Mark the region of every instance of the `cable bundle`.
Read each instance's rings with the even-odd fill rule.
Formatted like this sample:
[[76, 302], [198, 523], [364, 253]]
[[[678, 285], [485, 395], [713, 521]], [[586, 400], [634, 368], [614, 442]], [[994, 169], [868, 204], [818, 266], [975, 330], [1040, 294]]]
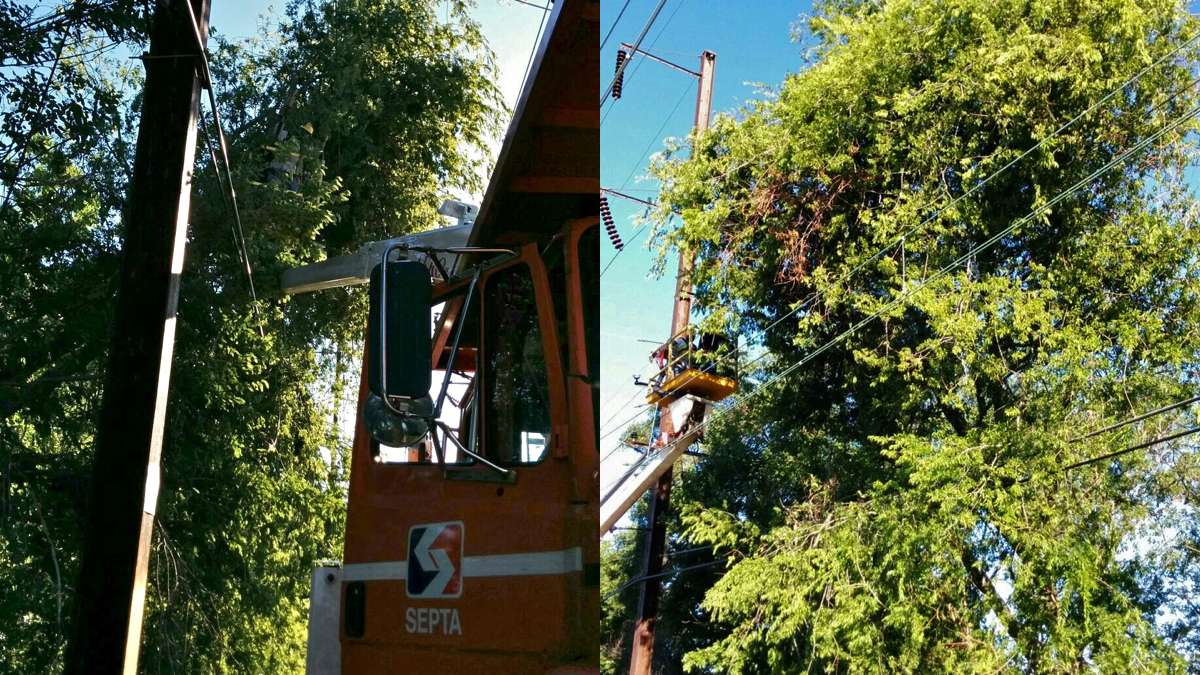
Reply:
[[601, 217], [604, 222], [606, 230], [614, 248], [618, 251], [623, 250], [624, 244], [616, 227], [613, 220], [607, 199], [604, 195], [600, 195], [600, 211]]

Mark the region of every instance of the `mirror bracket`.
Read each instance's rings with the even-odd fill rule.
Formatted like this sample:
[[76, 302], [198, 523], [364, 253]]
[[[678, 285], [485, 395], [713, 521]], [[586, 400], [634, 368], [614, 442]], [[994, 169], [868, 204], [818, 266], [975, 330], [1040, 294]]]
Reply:
[[437, 398], [435, 402], [433, 415], [435, 419], [440, 417], [442, 409], [448, 390], [460, 345], [463, 329], [466, 322], [464, 319], [467, 315], [480, 277], [481, 270], [477, 268], [472, 278], [463, 302], [463, 306], [459, 313], [460, 318], [456, 321], [455, 332], [444, 378]]
[[506, 482], [515, 482], [516, 472], [511, 469], [507, 469], [496, 464], [469, 449], [459, 441], [450, 428], [443, 422], [439, 420], [435, 420], [436, 427], [442, 430], [444, 436], [454, 442], [460, 451], [478, 461], [482, 464], [494, 471], [504, 478]]

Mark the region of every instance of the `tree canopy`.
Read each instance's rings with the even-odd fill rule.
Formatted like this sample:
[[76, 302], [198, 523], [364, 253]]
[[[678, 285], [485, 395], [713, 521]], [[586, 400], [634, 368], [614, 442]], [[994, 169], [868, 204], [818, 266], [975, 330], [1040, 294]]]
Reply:
[[[711, 545], [721, 573], [672, 577], [663, 619], [674, 623], [658, 640], [664, 671], [719, 672], [1179, 672], [1199, 669], [1196, 512], [1200, 474], [1192, 437], [1123, 450], [1195, 425], [1195, 408], [1185, 406], [1091, 437], [1088, 432], [1194, 395], [1200, 352], [1200, 236], [1193, 187], [1196, 23], [1181, 2], [1166, 0], [833, 0], [821, 3], [800, 34], [812, 60], [762, 99], [736, 114], [718, 116], [709, 132], [673, 148], [654, 170], [661, 182], [661, 246], [696, 252], [696, 305], [709, 326], [732, 330], [761, 357], [744, 374], [741, 396], [712, 412], [703, 443], [707, 457], [676, 475], [675, 548]], [[1070, 187], [1164, 128], [1149, 146], [1069, 192]], [[670, 211], [681, 213], [680, 226], [665, 226]], [[628, 564], [609, 584], [637, 574]]]
[[[315, 560], [341, 557], [348, 458], [344, 429], [347, 380], [355, 380], [366, 307], [361, 290], [341, 289], [289, 298], [279, 292], [278, 275], [287, 268], [349, 251], [364, 242], [439, 225], [436, 207], [449, 191], [478, 191], [490, 168], [482, 165], [504, 114], [491, 55], [466, 2], [437, 3], [421, 0], [295, 0], [251, 40], [226, 41], [216, 29], [208, 47], [258, 301], [250, 300], [227, 195], [215, 176], [208, 143], [216, 144], [211, 114], [205, 109], [200, 125], [184, 275], [141, 659], [144, 672], [300, 672], [304, 664], [309, 579]], [[0, 501], [0, 672], [56, 672], [69, 626], [91, 456], [120, 260], [121, 215], [140, 110], [141, 66], [128, 56], [145, 49], [145, 3], [74, 1], [52, 10], [0, 2], [0, 245]]]

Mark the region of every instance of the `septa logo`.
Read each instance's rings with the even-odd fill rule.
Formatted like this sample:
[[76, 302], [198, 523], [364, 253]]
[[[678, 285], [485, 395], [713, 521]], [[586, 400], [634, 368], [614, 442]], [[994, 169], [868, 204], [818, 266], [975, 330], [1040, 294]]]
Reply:
[[462, 595], [462, 554], [464, 527], [461, 521], [416, 525], [411, 528], [409, 533], [406, 584], [407, 596], [417, 598], [456, 598]]

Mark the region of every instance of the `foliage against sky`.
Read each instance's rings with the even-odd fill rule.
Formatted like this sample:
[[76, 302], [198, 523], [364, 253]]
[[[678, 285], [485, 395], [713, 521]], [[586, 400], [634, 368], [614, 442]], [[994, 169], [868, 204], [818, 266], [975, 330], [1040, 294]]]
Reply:
[[[1183, 3], [1163, 0], [897, 0], [824, 2], [800, 32], [815, 43], [810, 65], [738, 115], [724, 115], [684, 153], [659, 162], [662, 212], [681, 211], [683, 226], [660, 234], [664, 244], [697, 251], [697, 305], [709, 318], [770, 351], [743, 383], [748, 391], [878, 310], [883, 314], [711, 425], [703, 445], [710, 455], [680, 476], [673, 498], [682, 532], [677, 549], [708, 543], [729, 563], [717, 582], [681, 575], [670, 585], [694, 591], [664, 612], [680, 620], [659, 647], [693, 672], [1178, 672], [1197, 657], [1195, 510], [1200, 476], [1191, 441], [1168, 443], [1065, 473], [1064, 466], [1195, 424], [1195, 412], [1179, 411], [1080, 442], [1079, 434], [1194, 394], [1200, 353], [1200, 232], [1186, 171], [1193, 163], [1195, 122], [1185, 125], [934, 281], [933, 274], [1198, 104], [1192, 45], [1059, 135], [1052, 132], [1137, 72], [1197, 34]], [[933, 215], [1042, 139], [1047, 143], [964, 200]], [[815, 301], [768, 332], [767, 326], [815, 295]], [[872, 261], [872, 253], [911, 229], [904, 242]]]
[[[309, 579], [314, 560], [340, 558], [348, 453], [337, 416], [341, 374], [356, 364], [365, 306], [360, 290], [334, 290], [292, 298], [280, 296], [277, 279], [283, 269], [347, 251], [364, 242], [436, 225], [435, 209], [447, 190], [476, 189], [490, 168], [477, 165], [484, 139], [495, 135], [503, 113], [492, 61], [465, 1], [446, 4], [413, 0], [340, 0], [333, 2], [291, 2], [283, 23], [246, 42], [211, 41], [212, 64], [265, 331], [261, 336], [233, 237], [230, 211], [210, 165], [205, 139], [213, 127], [206, 108], [200, 134], [163, 462], [163, 481], [153, 546], [142, 665], [144, 672], [301, 672], [303, 665]], [[8, 195], [0, 215], [0, 547], [0, 672], [55, 672], [69, 625], [96, 415], [99, 407], [119, 261], [120, 218], [138, 121], [141, 65], [121, 52], [145, 50], [143, 3], [72, 1], [58, 19], [33, 23], [50, 12], [3, 0], [0, 10], [0, 110], [0, 199]]]

